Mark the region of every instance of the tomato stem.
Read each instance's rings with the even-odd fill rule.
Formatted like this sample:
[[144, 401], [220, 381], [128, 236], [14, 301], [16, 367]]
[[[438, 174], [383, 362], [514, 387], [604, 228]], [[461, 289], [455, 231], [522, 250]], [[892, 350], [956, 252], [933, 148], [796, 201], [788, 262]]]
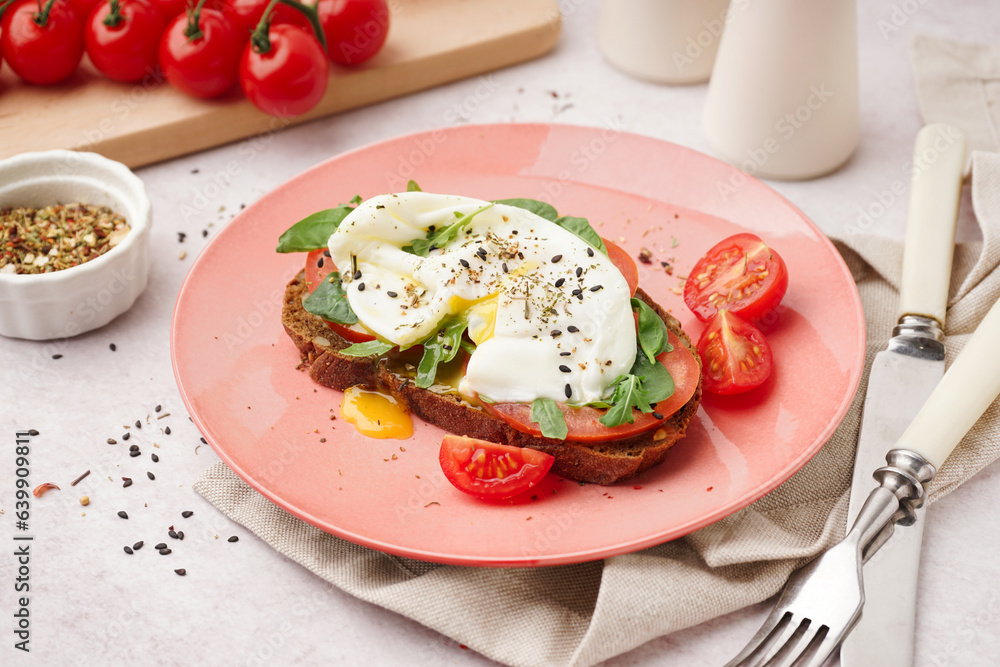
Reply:
[[278, 1], [299, 11], [304, 14], [311, 24], [319, 42], [325, 54], [327, 51], [327, 47], [324, 30], [321, 25], [316, 5], [307, 5], [297, 0], [278, 0]]
[[[47, 0], [46, 4], [40, 10], [33, 18], [33, 21], [40, 27], [46, 27], [50, 12], [55, 0]], [[41, 0], [39, 0], [39, 5], [41, 8]]]
[[14, 0], [6, 0], [0, 3], [0, 18], [7, 8], [12, 4], [13, 4]]
[[121, 12], [121, 5], [119, 0], [110, 0], [110, 10], [107, 16], [102, 21], [103, 25], [112, 28], [118, 25], [123, 19]]
[[326, 45], [325, 35], [320, 22], [318, 12], [315, 6], [309, 6], [295, 0], [271, 0], [251, 36], [251, 44], [254, 51], [260, 54], [268, 53], [271, 48], [268, 32], [270, 26], [273, 10], [276, 4], [285, 4], [304, 14], [310, 23], [325, 53]]
[[203, 37], [204, 35], [200, 27], [200, 12], [206, 0], [198, 0], [197, 5], [193, 7], [189, 6], [187, 10], [188, 21], [183, 33], [187, 37], [188, 41], [193, 41]]

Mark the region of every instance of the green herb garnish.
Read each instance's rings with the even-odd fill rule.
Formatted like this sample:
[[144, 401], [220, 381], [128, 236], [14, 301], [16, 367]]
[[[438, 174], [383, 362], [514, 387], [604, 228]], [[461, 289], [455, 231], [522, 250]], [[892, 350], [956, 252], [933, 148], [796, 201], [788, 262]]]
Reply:
[[493, 203], [507, 205], [524, 209], [550, 221], [554, 222], [558, 219], [558, 214], [555, 208], [548, 203], [532, 199], [520, 198], [497, 200]]
[[340, 353], [349, 356], [360, 357], [364, 357], [377, 355], [380, 356], [391, 350], [396, 345], [378, 340], [366, 341], [368, 342], [356, 343], [341, 350]]
[[531, 421], [539, 424], [541, 432], [544, 437], [563, 440], [567, 437], [568, 429], [564, 415], [554, 400], [547, 398], [538, 398], [533, 401], [530, 416]]
[[407, 192], [422, 192], [420, 186], [412, 179], [408, 181], [407, 188]]
[[415, 239], [408, 245], [402, 247], [403, 251], [419, 256], [426, 257], [433, 248], [442, 247], [454, 240], [476, 215], [495, 206], [491, 203], [467, 214], [455, 214], [459, 216], [457, 221], [443, 228], [428, 233], [425, 239]]
[[668, 370], [657, 361], [649, 362], [643, 354], [637, 354], [635, 362], [629, 374], [619, 376], [612, 385], [615, 391], [611, 401], [611, 406], [599, 422], [610, 428], [634, 421], [633, 410], [638, 409], [644, 413], [653, 412], [652, 405], [670, 397], [674, 391], [674, 383]]
[[577, 236], [606, 255], [608, 254], [607, 248], [600, 236], [593, 228], [587, 219], [578, 217], [566, 216], [562, 216], [553, 221], [556, 224]]
[[462, 337], [468, 325], [465, 317], [445, 318], [435, 335], [423, 342], [424, 352], [417, 369], [417, 375], [414, 381], [417, 387], [426, 389], [435, 383], [438, 365], [453, 360], [461, 347]]
[[339, 272], [335, 271], [327, 275], [310, 295], [303, 300], [303, 307], [308, 312], [330, 321], [345, 325], [356, 324], [359, 320], [347, 300]]
[[655, 362], [655, 358], [663, 352], [672, 350], [668, 337], [668, 331], [666, 325], [651, 307], [639, 299], [632, 297], [631, 303], [632, 310], [638, 313], [638, 326], [637, 339], [638, 345], [650, 363]]
[[280, 253], [307, 252], [326, 247], [330, 237], [337, 229], [345, 217], [352, 212], [357, 204], [361, 202], [361, 196], [357, 195], [349, 202], [355, 206], [344, 205], [314, 213], [296, 223], [280, 236], [276, 251]]

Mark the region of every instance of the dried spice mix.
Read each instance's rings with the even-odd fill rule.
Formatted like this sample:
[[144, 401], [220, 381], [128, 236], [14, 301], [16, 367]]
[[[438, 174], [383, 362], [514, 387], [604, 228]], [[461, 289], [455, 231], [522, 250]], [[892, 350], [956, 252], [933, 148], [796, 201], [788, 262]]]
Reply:
[[31, 274], [47, 273], [73, 267], [100, 256], [121, 242], [131, 229], [125, 219], [106, 206], [75, 203], [66, 205], [53, 205], [38, 209], [26, 208], [14, 208], [0, 209], [0, 273]]

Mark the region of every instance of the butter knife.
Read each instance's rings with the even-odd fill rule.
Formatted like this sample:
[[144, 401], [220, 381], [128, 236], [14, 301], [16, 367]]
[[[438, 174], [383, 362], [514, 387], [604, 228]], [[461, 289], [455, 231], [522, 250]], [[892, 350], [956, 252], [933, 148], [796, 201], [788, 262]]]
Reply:
[[[876, 356], [872, 364], [855, 461], [847, 524], [851, 527], [866, 498], [878, 484], [871, 475], [880, 466], [944, 375], [945, 367], [943, 332], [966, 150], [965, 137], [954, 127], [939, 123], [925, 126], [917, 135], [914, 152], [912, 179], [900, 295], [899, 319], [887, 348]], [[923, 507], [915, 510], [916, 524], [881, 536], [884, 543], [864, 566], [865, 603], [861, 619], [842, 645], [840, 655], [842, 667], [911, 667], [913, 659], [916, 587], [923, 528]]]

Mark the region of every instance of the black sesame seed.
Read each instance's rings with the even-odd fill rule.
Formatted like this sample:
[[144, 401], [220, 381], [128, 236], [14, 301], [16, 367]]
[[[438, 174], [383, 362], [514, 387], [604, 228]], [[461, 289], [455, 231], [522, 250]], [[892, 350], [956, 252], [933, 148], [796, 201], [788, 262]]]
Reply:
[[173, 552], [172, 551], [172, 550], [168, 548], [163, 548], [157, 552], [161, 555], [167, 555]]
[[318, 260], [317, 264], [318, 268], [322, 268], [324, 265], [324, 258], [322, 257], [321, 256]]
[[135, 425], [136, 428], [141, 429], [142, 427], [141, 421], [140, 420], [136, 420]]
[[159, 458], [157, 454], [155, 453], [151, 453], [151, 459], [154, 463], [159, 462]]
[[166, 549], [167, 547], [166, 543], [161, 542], [154, 546], [154, 549], [158, 550]]
[[178, 242], [183, 243], [186, 237], [186, 233], [182, 232], [177, 232], [178, 238]]
[[124, 519], [128, 519], [128, 514], [124, 511], [118, 511], [117, 514], [120, 518]]
[[112, 438], [108, 438], [106, 442], [110, 445], [114, 445], [118, 443], [117, 442], [116, 440]]
[[353, 279], [356, 280], [360, 280], [362, 276], [362, 274], [360, 270], [356, 270], [353, 275]]
[[155, 480], [155, 475], [151, 472], [147, 471], [147, 477], [151, 480]]
[[129, 447], [129, 450], [134, 452], [139, 450], [139, 446], [136, 444], [134, 444]]
[[64, 356], [61, 354], [53, 354], [52, 357], [52, 359], [57, 360], [62, 358]]
[[567, 330], [571, 333], [575, 333], [579, 332], [579, 329], [575, 326], [571, 325], [567, 327]]
[[511, 234], [516, 235], [519, 233], [518, 230], [514, 229], [512, 231], [511, 229]]
[[660, 420], [664, 418], [664, 414], [663, 416], [662, 414], [657, 412], [653, 412], [652, 415], [655, 419]]
[[583, 272], [583, 268], [581, 267], [577, 267], [575, 273], [576, 276], [579, 277], [581, 276]]
[[130, 433], [126, 432], [122, 437], [122, 440], [128, 440], [130, 437]]
[[158, 404], [154, 409], [154, 412], [158, 413], [161, 412], [162, 408], [162, 405]]
[[137, 550], [141, 549], [144, 543], [144, 542], [140, 540], [132, 545], [132, 550]]
[[360, 292], [364, 291], [365, 287], [365, 283], [362, 282], [358, 284], [357, 290]]
[[132, 485], [133, 482], [131, 478], [123, 477], [123, 488], [126, 488]]
[[130, 457], [137, 457], [141, 455], [141, 451], [130, 451], [129, 454]]
[[565, 283], [565, 278], [559, 278], [555, 283], [555, 287], [559, 288], [560, 287]]
[[166, 435], [170, 435], [171, 434], [171, 430], [169, 426], [167, 426], [164, 431], [165, 436]]
[[562, 351], [564, 352], [560, 352], [560, 356], [571, 356], [572, 353], [568, 351]]
[[567, 383], [565, 386], [565, 394], [568, 399], [572, 396], [572, 390], [571, 385]]
[[31, 429], [27, 432], [32, 436], [36, 436], [39, 435], [39, 431], [36, 429]]
[[470, 266], [469, 262], [463, 258], [459, 260], [460, 264], [465, 268], [469, 268]]
[[174, 572], [180, 576], [184, 576], [186, 575], [186, 571], [183, 567], [179, 569], [175, 569]]
[[583, 290], [578, 288], [572, 291], [572, 295], [574, 296], [578, 296], [581, 295]]
[[487, 253], [485, 249], [483, 248], [479, 248], [476, 253], [483, 261], [487, 258]]
[[555, 329], [550, 332], [550, 335], [554, 338], [555, 338], [562, 335], [562, 331]]
[[569, 373], [572, 371], [571, 370], [568, 366], [564, 365], [559, 365], [559, 370], [564, 373]]
[[110, 343], [109, 346], [110, 351], [114, 352], [115, 350], [116, 352], [116, 347], [115, 343]]
[[589, 257], [593, 257], [594, 255], [595, 254], [593, 249], [591, 248], [587, 248], [587, 252]]
[[386, 294], [391, 298], [395, 298], [399, 295], [396, 292], [392, 291], [387, 291]]
[[428, 228], [428, 232], [433, 232], [436, 230], [436, 226], [434, 225], [430, 225]]
[[131, 555], [134, 553], [132, 548], [128, 546], [124, 546], [123, 549], [125, 553]]
[[203, 437], [200, 437], [200, 440], [202, 444], [207, 444], [207, 440]]
[[171, 529], [168, 532], [169, 537], [176, 539], [178, 538], [178, 535], [176, 531]]
[[184, 518], [188, 518], [193, 515], [194, 511], [183, 511], [180, 515]]
[[182, 531], [177, 531], [177, 533], [178, 539], [183, 540], [184, 538], [184, 532]]
[[331, 257], [331, 254], [329, 250], [324, 250], [322, 255], [328, 258]]
[[592, 292], [596, 292], [604, 288], [603, 287], [602, 285], [595, 285], [590, 288], [591, 293]]
[[234, 535], [234, 536], [229, 537], [227, 541], [231, 543], [237, 542], [239, 540], [238, 536]]
[[563, 255], [559, 254], [552, 257], [551, 260], [552, 263], [557, 263], [562, 259]]
[[502, 269], [504, 273], [508, 273], [509, 271], [508, 267], [505, 261], [502, 264]]

